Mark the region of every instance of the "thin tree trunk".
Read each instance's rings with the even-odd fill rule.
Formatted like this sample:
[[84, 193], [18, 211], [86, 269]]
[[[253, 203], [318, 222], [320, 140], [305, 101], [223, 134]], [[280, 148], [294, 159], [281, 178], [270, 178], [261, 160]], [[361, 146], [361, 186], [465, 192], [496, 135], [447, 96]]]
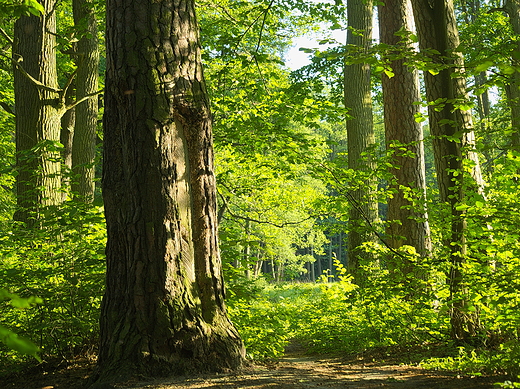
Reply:
[[[75, 109], [76, 115], [73, 143], [72, 166], [75, 177], [73, 181], [72, 190], [75, 195], [84, 202], [93, 202], [95, 187], [94, 183], [95, 169], [94, 163], [95, 157], [95, 147], [98, 113], [98, 99], [95, 95], [80, 103]], [[77, 57], [76, 62], [78, 69], [76, 80], [77, 99], [79, 100], [98, 91], [99, 55], [97, 23], [95, 16], [93, 3], [89, 0], [73, 0], [73, 11], [75, 27], [80, 30], [83, 35], [78, 42], [76, 48]]]
[[[60, 109], [57, 90], [56, 51], [55, 31], [56, 33], [55, 0], [42, 0], [45, 13], [41, 16], [22, 16], [15, 22], [13, 53], [13, 58], [19, 65], [14, 67], [14, 86], [16, 110], [16, 130], [17, 174], [16, 181], [18, 210], [15, 215], [16, 219], [26, 222], [37, 216], [40, 206], [58, 204], [62, 199], [60, 191], [61, 186], [60, 155], [58, 144], [60, 140], [60, 121], [63, 113]], [[20, 66], [35, 80], [32, 80], [22, 72]]]
[[[316, 279], [315, 262], [310, 262], [311, 268], [311, 280], [313, 283], [317, 280]], [[310, 253], [314, 258], [314, 251], [312, 247], [310, 249]]]
[[[370, 156], [371, 149], [375, 143], [373, 123], [370, 71], [370, 65], [366, 63], [346, 64], [344, 71], [344, 94], [345, 106], [348, 110], [349, 117], [346, 121], [348, 153], [348, 165], [350, 169], [360, 172], [359, 182], [351, 193], [351, 207], [349, 213], [349, 223], [348, 252], [349, 260], [348, 269], [357, 282], [361, 280], [360, 269], [360, 258], [368, 256], [359, 248], [364, 242], [375, 240], [370, 224], [374, 225], [377, 219], [377, 211], [378, 205], [375, 199], [377, 184], [372, 174], [375, 168], [375, 164]], [[366, 54], [371, 44], [373, 6], [371, 0], [348, 0], [347, 11], [349, 29], [347, 35], [347, 45], [356, 55]]]
[[[459, 43], [452, 0], [412, 0], [413, 9], [416, 22], [421, 50], [434, 49], [440, 54], [432, 56], [433, 62], [443, 67], [437, 76], [425, 71], [425, 81], [427, 101], [433, 104], [429, 106], [430, 127], [433, 138], [434, 156], [441, 203], [447, 205], [450, 217], [450, 234], [444, 237], [445, 245], [450, 248], [450, 270], [449, 274], [451, 321], [452, 337], [457, 340], [465, 340], [475, 332], [476, 319], [465, 312], [465, 290], [463, 281], [463, 267], [467, 254], [465, 231], [466, 222], [462, 209], [457, 206], [464, 201], [464, 183], [474, 182], [469, 187], [477, 192], [482, 192], [483, 184], [477, 157], [474, 148], [474, 136], [470, 111], [461, 110], [455, 103], [467, 101], [465, 81], [463, 70], [463, 59], [461, 53], [456, 51]], [[474, 161], [470, 179], [465, 180], [464, 159]]]
[[[62, 178], [62, 185], [64, 189], [70, 189], [70, 174], [72, 170], [72, 148], [75, 123], [75, 109], [70, 109], [61, 117], [61, 124], [60, 141], [63, 146], [62, 154], [62, 158], [64, 170]], [[71, 86], [67, 92], [66, 104], [70, 104], [74, 101], [75, 87]], [[64, 190], [63, 195], [63, 199], [65, 200], [67, 196], [67, 190]]]

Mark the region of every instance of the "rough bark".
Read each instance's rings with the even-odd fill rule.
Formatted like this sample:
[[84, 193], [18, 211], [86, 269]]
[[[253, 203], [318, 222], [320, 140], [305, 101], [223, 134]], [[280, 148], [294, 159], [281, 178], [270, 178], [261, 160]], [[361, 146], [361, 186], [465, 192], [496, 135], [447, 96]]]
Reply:
[[16, 182], [18, 211], [15, 215], [16, 219], [27, 222], [37, 214], [41, 205], [58, 204], [61, 200], [60, 154], [57, 145], [60, 140], [60, 121], [62, 114], [57, 92], [56, 47], [55, 33], [56, 29], [55, 0], [42, 0], [45, 13], [41, 16], [22, 16], [15, 22], [13, 53], [13, 59], [18, 65], [14, 66], [14, 85], [16, 112], [16, 131], [17, 173]]
[[[459, 41], [452, 0], [412, 0], [413, 8], [421, 50], [435, 49], [439, 54], [431, 56], [434, 63], [438, 64], [442, 70], [437, 74], [425, 72], [426, 97], [429, 103], [439, 102], [429, 106], [430, 129], [432, 134], [435, 163], [441, 203], [447, 205], [450, 217], [450, 234], [444, 237], [445, 244], [450, 250], [450, 271], [449, 275], [452, 337], [457, 340], [465, 340], [475, 332], [473, 317], [465, 313], [463, 274], [462, 268], [466, 257], [466, 246], [465, 235], [466, 223], [463, 212], [457, 207], [464, 199], [464, 185], [473, 181], [473, 185], [466, 186], [481, 193], [483, 184], [477, 157], [474, 148], [474, 136], [470, 111], [459, 110], [456, 103], [467, 101], [462, 54], [456, 51]], [[464, 160], [472, 160], [474, 164], [470, 179], [465, 181]]]
[[[74, 132], [75, 120], [75, 109], [70, 109], [61, 117], [61, 123], [60, 142], [63, 146], [62, 155], [63, 166], [64, 166], [66, 170], [70, 172], [72, 168], [72, 148]], [[74, 98], [75, 88], [71, 86], [67, 92], [66, 100], [66, 104], [73, 104]], [[66, 176], [64, 175], [62, 183], [64, 187], [68, 186], [70, 182], [70, 176]]]
[[86, 96], [94, 95], [76, 106], [76, 118], [74, 132], [72, 156], [72, 166], [75, 177], [72, 184], [72, 191], [81, 200], [87, 202], [93, 201], [95, 187], [94, 183], [95, 171], [95, 147], [98, 113], [98, 97], [94, 94], [98, 91], [99, 55], [97, 23], [92, 2], [88, 0], [73, 0], [73, 13], [75, 25], [82, 35], [76, 46], [76, 62], [78, 69], [76, 79], [76, 97], [78, 101]]
[[115, 380], [134, 374], [159, 375], [192, 371], [217, 371], [242, 366], [244, 355], [243, 345], [236, 330], [227, 317], [224, 301], [224, 289], [217, 238], [216, 196], [211, 127], [211, 116], [201, 66], [199, 40], [193, 0], [136, 0], [129, 3], [123, 0], [109, 0], [107, 4], [107, 68], [105, 89], [103, 190], [108, 234], [106, 292], [102, 303], [100, 348], [97, 381]]
[[[510, 82], [506, 89], [508, 99], [507, 100], [511, 113], [511, 118], [512, 132], [511, 139], [512, 149], [520, 153], [520, 72], [516, 71], [510, 78]], [[518, 36], [520, 35], [520, 2], [517, 0], [506, 0], [504, 6], [504, 8], [508, 15], [514, 34]], [[518, 68], [520, 64], [519, 58], [512, 58], [512, 65]], [[520, 50], [520, 42], [515, 49]]]
[[[373, 160], [369, 157], [371, 149], [375, 143], [375, 138], [373, 126], [370, 72], [370, 65], [365, 63], [346, 64], [344, 71], [344, 101], [350, 117], [346, 122], [348, 154], [348, 167], [360, 173], [362, 184], [357, 186], [351, 193], [351, 206], [349, 214], [348, 259], [347, 267], [352, 275], [360, 281], [360, 259], [364, 257], [369, 259], [359, 247], [365, 242], [374, 240], [371, 223], [373, 226], [377, 219], [377, 209], [378, 205], [375, 199], [376, 181], [371, 173], [375, 167]], [[359, 0], [348, 0], [347, 13], [349, 28], [347, 35], [347, 47], [354, 53], [362, 55], [366, 54], [371, 45], [372, 35], [372, 24], [373, 6], [371, 1]]]
[[[426, 188], [423, 134], [422, 125], [415, 120], [415, 115], [419, 114], [420, 108], [417, 104], [420, 100], [418, 71], [406, 65], [399, 50], [412, 49], [412, 43], [408, 38], [395, 35], [400, 31], [413, 31], [411, 4], [406, 0], [386, 0], [384, 4], [379, 6], [380, 36], [381, 43], [396, 47], [395, 51], [388, 55], [395, 55], [399, 58], [389, 63], [394, 74], [391, 78], [384, 74], [382, 78], [386, 147], [392, 158], [392, 167], [390, 171], [394, 179], [390, 186], [391, 196], [388, 201], [387, 223], [387, 243], [396, 250], [403, 245], [412, 245], [423, 258], [431, 253], [431, 242], [426, 203]], [[403, 258], [389, 258], [391, 268], [397, 268], [406, 274], [414, 272], [413, 262], [401, 263]], [[418, 277], [421, 273], [416, 269], [415, 273]]]

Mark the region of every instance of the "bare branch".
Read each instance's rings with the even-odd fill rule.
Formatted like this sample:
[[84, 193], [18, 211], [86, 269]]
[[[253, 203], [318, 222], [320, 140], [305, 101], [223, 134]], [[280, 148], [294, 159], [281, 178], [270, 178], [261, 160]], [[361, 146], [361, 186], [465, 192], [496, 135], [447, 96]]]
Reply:
[[23, 62], [23, 58], [22, 57], [18, 55], [19, 59], [17, 59], [11, 58], [11, 60], [18, 70], [27, 78], [32, 82], [39, 88], [48, 91], [60, 94], [61, 96], [62, 89], [60, 89], [48, 86], [36, 79], [31, 75], [21, 66], [20, 62]]
[[5, 30], [0, 27], [0, 33], [12, 46], [13, 44], [13, 40], [5, 31]]
[[69, 105], [66, 106], [66, 110], [69, 110], [76, 107], [79, 104], [88, 99], [98, 95], [104, 92], [104, 89], [101, 89], [97, 91], [86, 95], [85, 96]]
[[[261, 220], [248, 217], [239, 215], [231, 211], [227, 199], [217, 190], [218, 195], [222, 200], [224, 204], [223, 206], [233, 218], [239, 219], [247, 221], [254, 222], [260, 224], [266, 224], [271, 225], [278, 228], [282, 228], [286, 227], [290, 225], [295, 225], [300, 224], [308, 220], [313, 218], [313, 215], [301, 220], [294, 222], [275, 223], [268, 220]], [[224, 211], [221, 211], [222, 215], [224, 214]]]
[[15, 116], [15, 112], [13, 110], [9, 105], [4, 102], [0, 101], [0, 106], [8, 113], [14, 116]]
[[349, 190], [345, 190], [342, 182], [337, 177], [332, 170], [322, 165], [325, 170], [329, 172], [335, 182], [337, 183], [338, 187], [337, 189], [339, 194], [343, 195], [347, 200], [350, 205], [356, 209], [370, 228], [371, 231], [386, 248], [396, 255], [404, 259], [407, 259], [404, 255], [393, 248], [389, 245], [380, 233], [378, 233], [371, 221], [364, 211], [362, 207], [359, 203], [350, 192]]

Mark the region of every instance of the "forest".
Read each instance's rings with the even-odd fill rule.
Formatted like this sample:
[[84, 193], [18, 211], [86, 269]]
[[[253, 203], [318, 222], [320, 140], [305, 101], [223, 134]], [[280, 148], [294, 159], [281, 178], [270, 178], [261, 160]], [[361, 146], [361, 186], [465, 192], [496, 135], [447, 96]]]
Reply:
[[[81, 358], [99, 363], [93, 380], [127, 379], [132, 371], [152, 376], [202, 369], [213, 371], [238, 368], [246, 362], [280, 358], [288, 344], [296, 341], [312, 353], [354, 354], [380, 350], [413, 350], [413, 362], [427, 369], [453, 371], [479, 376], [495, 376], [499, 387], [520, 388], [520, 0], [223, 0], [71, 0], [0, 0], [0, 378], [49, 361], [69, 362]], [[292, 57], [301, 37], [316, 43], [298, 49], [309, 59], [298, 65]]]

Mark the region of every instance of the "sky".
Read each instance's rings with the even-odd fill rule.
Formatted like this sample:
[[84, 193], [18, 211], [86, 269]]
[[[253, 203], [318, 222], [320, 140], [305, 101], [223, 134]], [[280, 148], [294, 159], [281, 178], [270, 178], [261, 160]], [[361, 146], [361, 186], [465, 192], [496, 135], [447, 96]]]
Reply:
[[[302, 36], [294, 39], [293, 47], [289, 50], [285, 56], [285, 61], [286, 65], [289, 69], [294, 70], [298, 69], [310, 63], [310, 58], [312, 54], [306, 53], [298, 49], [303, 48], [319, 48], [323, 50], [331, 45], [321, 45], [317, 42], [321, 37], [314, 37]], [[339, 42], [345, 42], [346, 32], [344, 31], [337, 30], [332, 33], [332, 38], [336, 39]]]

